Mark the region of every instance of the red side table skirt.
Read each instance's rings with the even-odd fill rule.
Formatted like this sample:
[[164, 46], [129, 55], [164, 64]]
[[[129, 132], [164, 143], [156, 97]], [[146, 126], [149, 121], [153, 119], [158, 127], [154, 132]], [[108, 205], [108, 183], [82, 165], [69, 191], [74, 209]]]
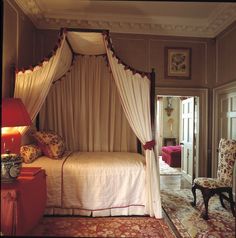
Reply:
[[2, 183], [1, 190], [1, 232], [5, 235], [15, 235], [19, 236], [26, 235], [39, 221], [43, 215], [46, 204], [46, 176], [44, 170], [40, 170], [34, 175], [20, 176], [15, 182], [11, 183]]
[[169, 166], [174, 167], [181, 167], [181, 146], [179, 145], [177, 146], [170, 146], [162, 147], [162, 158]]

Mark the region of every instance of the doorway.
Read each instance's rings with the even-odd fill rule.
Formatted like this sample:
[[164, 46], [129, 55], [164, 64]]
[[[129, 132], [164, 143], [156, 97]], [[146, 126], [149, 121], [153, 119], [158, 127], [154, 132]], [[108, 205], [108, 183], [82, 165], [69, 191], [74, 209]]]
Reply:
[[[196, 99], [196, 104], [194, 101], [194, 116], [193, 118], [194, 122], [192, 130], [194, 135], [193, 138], [194, 141], [193, 146], [193, 153], [194, 159], [191, 167], [192, 169], [191, 176], [186, 176], [189, 177], [188, 181], [192, 183], [192, 180], [196, 177], [203, 176], [207, 176], [207, 159], [208, 137], [208, 124], [206, 123], [208, 120], [208, 107], [207, 109], [208, 101], [208, 89], [182, 88], [170, 88], [156, 87], [155, 92], [156, 96], [169, 97], [175, 98], [186, 97], [192, 97]], [[169, 132], [170, 134], [172, 130], [172, 134], [174, 135], [173, 121], [169, 119], [169, 124], [167, 119], [167, 125], [169, 125]], [[162, 138], [158, 136], [156, 139], [158, 145], [160, 145], [158, 149], [160, 154], [160, 149], [163, 145], [163, 136]], [[162, 121], [161, 123], [158, 117], [156, 122], [160, 122], [158, 127], [158, 123], [156, 123], [156, 131], [160, 131], [160, 125], [162, 125]], [[176, 139], [177, 144], [180, 144], [182, 139], [181, 134], [178, 134], [178, 137]], [[167, 110], [161, 112], [167, 114]], [[156, 110], [158, 110], [157, 103], [156, 105]], [[191, 156], [187, 153], [186, 151], [186, 155]], [[179, 123], [179, 127], [181, 126], [181, 123]], [[181, 172], [183, 172], [182, 167], [181, 168]], [[179, 128], [179, 132], [181, 129]], [[155, 131], [155, 135], [157, 134]], [[180, 105], [179, 108], [180, 111]], [[201, 141], [201, 143], [198, 142]]]
[[[162, 175], [162, 167], [169, 167], [169, 174], [176, 174], [176, 170], [177, 168], [184, 178], [191, 184], [195, 176], [194, 171], [194, 165], [196, 164], [198, 145], [199, 126], [197, 122], [199, 121], [199, 117], [198, 112], [199, 112], [198, 97], [188, 96], [177, 96], [169, 95], [167, 96], [159, 95], [156, 97], [157, 101], [157, 128], [156, 135], [157, 137], [160, 162], [161, 173]], [[174, 167], [176, 169], [171, 169]]]

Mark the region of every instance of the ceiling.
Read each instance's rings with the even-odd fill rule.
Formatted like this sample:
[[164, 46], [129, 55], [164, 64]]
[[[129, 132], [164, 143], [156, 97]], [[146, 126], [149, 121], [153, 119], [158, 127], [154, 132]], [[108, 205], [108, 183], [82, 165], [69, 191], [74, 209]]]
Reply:
[[212, 38], [216, 36], [234, 21], [236, 21], [236, 4], [231, 2], [186, 2], [148, 1], [116, 1], [108, 0], [104, 1], [96, 0], [14, 0], [23, 11], [32, 21], [37, 28], [42, 29], [60, 29], [61, 27], [99, 29], [107, 29], [112, 32], [125, 33], [130, 33], [179, 36], [206, 37]]

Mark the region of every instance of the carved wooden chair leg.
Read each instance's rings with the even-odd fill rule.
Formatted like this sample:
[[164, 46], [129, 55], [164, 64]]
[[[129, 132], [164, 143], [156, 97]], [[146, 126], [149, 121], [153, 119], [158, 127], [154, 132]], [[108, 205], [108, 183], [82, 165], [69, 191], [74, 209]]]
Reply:
[[223, 196], [221, 192], [219, 195], [219, 196], [222, 207], [226, 209], [226, 208], [223, 201]]
[[205, 208], [205, 212], [206, 213], [202, 214], [203, 219], [207, 220], [209, 219], [208, 214], [208, 205], [209, 199], [210, 199], [212, 195], [211, 191], [207, 190], [209, 189], [205, 190], [206, 189], [202, 190], [201, 190], [203, 197]]
[[234, 203], [233, 198], [232, 190], [230, 191], [228, 191], [230, 203], [231, 210], [234, 217], [235, 217]]
[[193, 206], [196, 206], [196, 186], [195, 183], [192, 187], [192, 191], [193, 197], [194, 198], [193, 202], [191, 202], [192, 207]]
[[[196, 206], [196, 189], [200, 190], [202, 194], [205, 207], [205, 211], [200, 215], [206, 220], [208, 220], [208, 203], [210, 198], [215, 194], [219, 195], [219, 197], [222, 207], [226, 208], [224, 203], [224, 199], [230, 202], [230, 206], [234, 217], [236, 216], [235, 211], [235, 203], [233, 200], [232, 188], [233, 182], [233, 173], [234, 165], [236, 161], [236, 140], [221, 138], [219, 143], [218, 158], [217, 178], [213, 178], [201, 177], [195, 178], [193, 182], [192, 192], [194, 199], [191, 203], [192, 206]], [[230, 196], [224, 196], [226, 192]]]

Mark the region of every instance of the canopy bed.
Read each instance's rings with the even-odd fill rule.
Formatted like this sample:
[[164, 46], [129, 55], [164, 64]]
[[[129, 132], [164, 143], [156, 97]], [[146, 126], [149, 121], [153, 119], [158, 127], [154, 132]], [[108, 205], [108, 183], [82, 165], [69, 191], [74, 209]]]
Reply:
[[[135, 70], [127, 65], [115, 54], [108, 31], [63, 29], [60, 33], [58, 42], [52, 54], [38, 65], [27, 70], [21, 70], [16, 73], [14, 98], [21, 98], [34, 121], [39, 113], [39, 132], [34, 132], [34, 136], [42, 147], [43, 154], [35, 160], [22, 166], [33, 166], [45, 168], [47, 175], [47, 181], [48, 197], [46, 214], [72, 214], [99, 216], [122, 215], [148, 215], [158, 218], [162, 217], [160, 193], [160, 178], [158, 156], [155, 156], [152, 128], [154, 121], [154, 95], [155, 72], [147, 73]], [[63, 137], [59, 150], [64, 150], [59, 156], [50, 156], [45, 148], [49, 146], [49, 140], [56, 142], [61, 141]], [[142, 154], [136, 152], [136, 137], [143, 146]], [[42, 134], [52, 130], [61, 136], [50, 135]], [[28, 128], [23, 128], [22, 133], [26, 132]]]

